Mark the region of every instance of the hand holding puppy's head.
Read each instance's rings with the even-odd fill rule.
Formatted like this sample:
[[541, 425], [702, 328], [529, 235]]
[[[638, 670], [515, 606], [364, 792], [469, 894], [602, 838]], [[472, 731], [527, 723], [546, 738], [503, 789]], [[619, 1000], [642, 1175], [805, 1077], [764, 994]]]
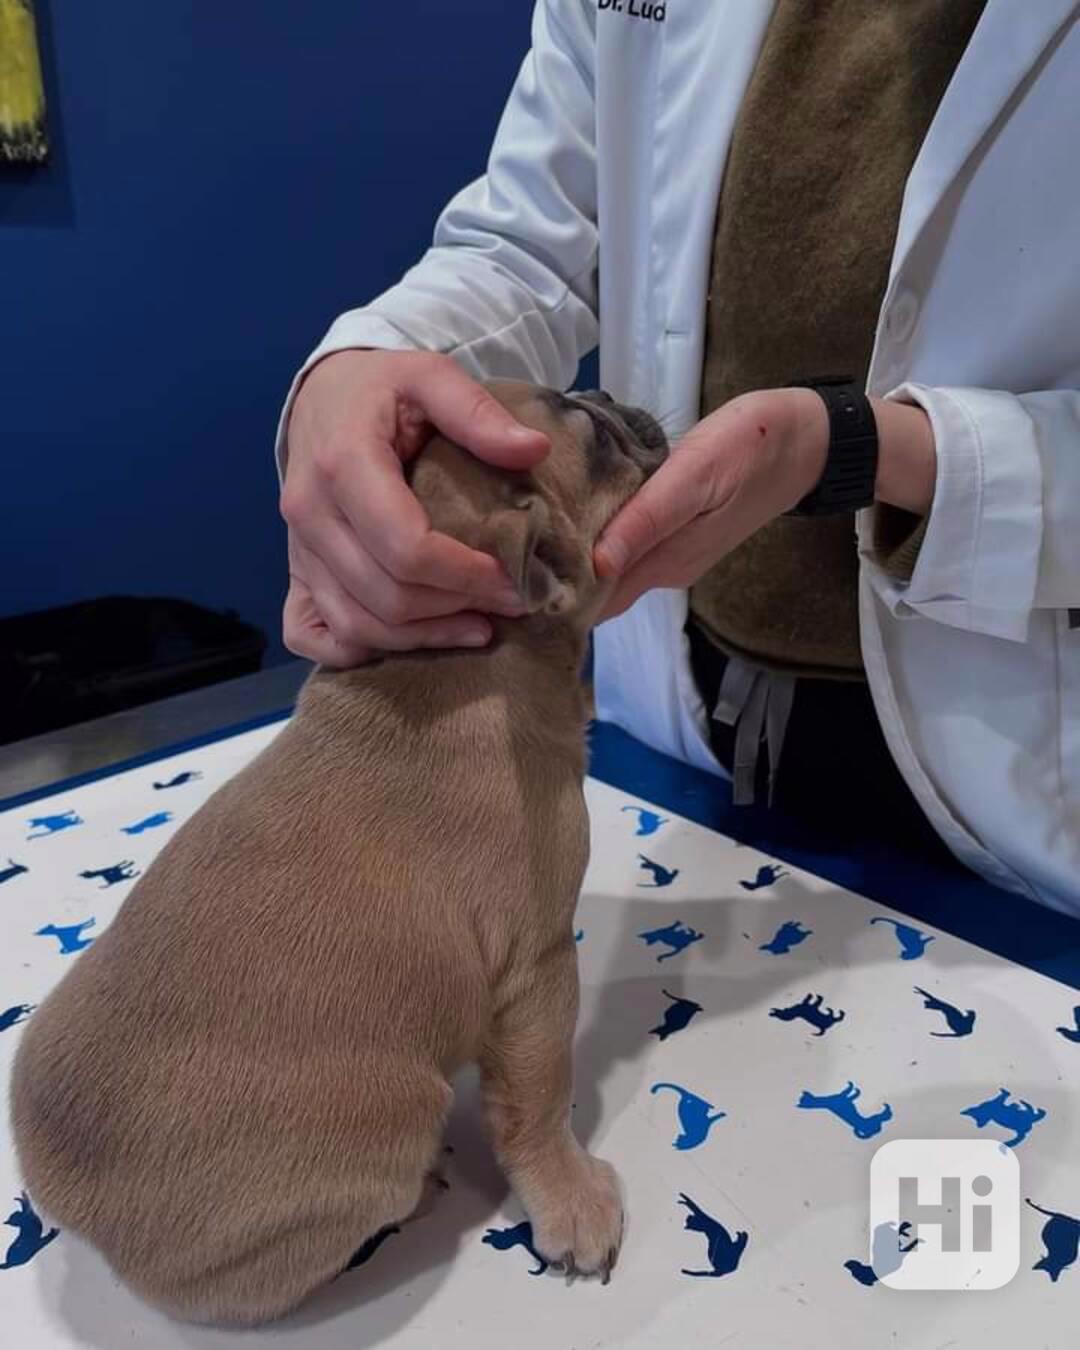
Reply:
[[500, 559], [530, 613], [564, 618], [576, 625], [589, 626], [599, 613], [609, 586], [595, 575], [592, 548], [606, 524], [664, 460], [669, 449], [664, 433], [652, 417], [640, 409], [622, 406], [601, 392], [567, 394], [522, 382], [494, 381], [488, 386], [493, 395], [522, 423], [548, 435], [552, 451], [535, 469], [525, 473], [500, 470], [481, 462], [443, 438], [436, 436], [414, 463], [411, 481], [435, 528]]

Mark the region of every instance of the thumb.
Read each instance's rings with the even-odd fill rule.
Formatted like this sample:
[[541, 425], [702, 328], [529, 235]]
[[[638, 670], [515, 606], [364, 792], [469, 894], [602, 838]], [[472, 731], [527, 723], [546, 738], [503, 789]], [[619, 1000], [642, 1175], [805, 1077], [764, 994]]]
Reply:
[[686, 482], [677, 460], [669, 460], [629, 501], [605, 530], [595, 550], [595, 565], [601, 577], [623, 576], [632, 566], [694, 517], [697, 512], [692, 486]]
[[516, 470], [528, 469], [540, 462], [550, 450], [550, 443], [545, 433], [522, 425], [504, 408], [492, 394], [448, 359], [441, 359], [414, 376], [402, 391], [421, 408], [431, 423], [444, 435], [486, 462], [497, 467]]

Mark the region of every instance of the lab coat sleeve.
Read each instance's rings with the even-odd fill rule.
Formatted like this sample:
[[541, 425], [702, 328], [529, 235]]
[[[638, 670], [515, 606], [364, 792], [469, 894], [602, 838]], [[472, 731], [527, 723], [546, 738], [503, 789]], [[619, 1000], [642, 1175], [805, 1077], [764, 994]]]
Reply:
[[973, 632], [1023, 643], [1034, 609], [1072, 609], [1080, 605], [1080, 391], [1057, 390], [1019, 395], [973, 388], [935, 388], [906, 383], [887, 397], [921, 406], [932, 420], [938, 455], [935, 495], [916, 565], [908, 581], [889, 576], [874, 559], [869, 521], [861, 529], [863, 562], [875, 590], [898, 619], [918, 616]]
[[580, 359], [597, 343], [597, 195], [593, 66], [595, 36], [593, 7], [584, 0], [539, 0], [534, 11], [531, 49], [519, 73], [498, 128], [486, 173], [452, 200], [437, 223], [432, 247], [400, 282], [365, 307], [342, 314], [296, 376], [278, 430], [279, 463], [289, 409], [300, 381], [312, 365], [328, 354], [350, 348], [435, 351], [451, 355], [473, 376], [521, 378], [564, 388], [573, 381]]

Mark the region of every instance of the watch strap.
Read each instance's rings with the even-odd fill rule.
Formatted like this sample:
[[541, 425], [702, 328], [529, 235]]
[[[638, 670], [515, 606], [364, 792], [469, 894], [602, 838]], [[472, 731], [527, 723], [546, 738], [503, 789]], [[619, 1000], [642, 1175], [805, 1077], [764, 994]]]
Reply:
[[853, 512], [873, 504], [879, 449], [877, 425], [872, 406], [864, 391], [850, 378], [810, 380], [797, 386], [811, 389], [822, 398], [828, 410], [830, 437], [824, 472], [816, 487], [788, 513], [798, 516], [817, 516]]

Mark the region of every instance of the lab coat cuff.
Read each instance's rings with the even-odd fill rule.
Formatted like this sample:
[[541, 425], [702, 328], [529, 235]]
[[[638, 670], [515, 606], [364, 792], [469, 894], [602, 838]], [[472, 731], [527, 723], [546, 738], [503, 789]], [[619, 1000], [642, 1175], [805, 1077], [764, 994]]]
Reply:
[[918, 559], [908, 582], [888, 575], [873, 559], [871, 512], [860, 521], [861, 552], [872, 586], [896, 618], [920, 616], [957, 628], [1014, 641], [1025, 641], [1037, 587], [1043, 524], [1041, 466], [1031, 420], [1018, 397], [1002, 392], [904, 384], [885, 397], [922, 407], [932, 422], [937, 452], [935, 495]]
[[357, 310], [342, 315], [335, 321], [322, 341], [306, 360], [293, 380], [279, 418], [275, 442], [275, 456], [280, 483], [284, 480], [287, 445], [287, 431], [292, 408], [301, 384], [316, 364], [324, 358], [339, 351], [367, 348], [395, 351], [416, 351], [416, 344], [397, 328], [379, 315], [367, 310]]

